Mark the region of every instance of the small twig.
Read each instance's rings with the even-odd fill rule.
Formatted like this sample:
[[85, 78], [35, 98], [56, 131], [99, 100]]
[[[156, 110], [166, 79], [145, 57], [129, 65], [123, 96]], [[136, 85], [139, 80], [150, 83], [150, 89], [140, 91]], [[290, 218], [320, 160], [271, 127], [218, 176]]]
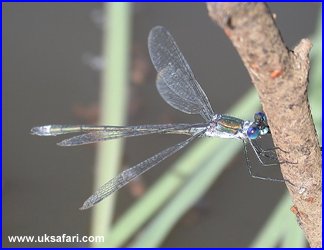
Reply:
[[304, 39], [291, 51], [285, 45], [275, 22], [274, 17], [265, 3], [207, 3], [209, 15], [225, 32], [237, 50], [246, 67], [257, 90], [264, 110], [268, 118], [272, 136], [276, 146], [288, 153], [278, 152], [279, 160], [286, 163], [281, 164], [281, 170], [284, 178], [295, 185], [286, 184], [293, 201], [294, 205], [298, 210], [298, 220], [311, 247], [322, 247], [322, 196], [321, 151], [312, 118], [307, 95], [309, 64], [309, 52], [312, 45], [308, 39]]

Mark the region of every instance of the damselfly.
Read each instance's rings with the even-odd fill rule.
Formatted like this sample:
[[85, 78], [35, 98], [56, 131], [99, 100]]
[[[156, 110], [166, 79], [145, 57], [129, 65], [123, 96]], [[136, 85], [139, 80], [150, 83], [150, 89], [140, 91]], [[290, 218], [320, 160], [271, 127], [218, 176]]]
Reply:
[[31, 133], [40, 136], [53, 136], [79, 132], [83, 134], [62, 141], [57, 145], [64, 146], [75, 146], [109, 140], [124, 137], [129, 137], [153, 134], [182, 134], [190, 136], [186, 140], [164, 150], [136, 165], [122, 172], [102, 186], [91, 196], [86, 200], [80, 209], [86, 209], [91, 207], [114, 192], [118, 190], [143, 173], [186, 146], [195, 139], [199, 137], [215, 137], [239, 139], [243, 142], [247, 165], [249, 173], [252, 177], [264, 180], [279, 181], [285, 180], [258, 176], [253, 174], [247, 153], [247, 144], [251, 146], [255, 154], [262, 165], [275, 165], [276, 163], [267, 164], [262, 160], [262, 156], [277, 160], [273, 150], [264, 150], [256, 143], [256, 139], [270, 133], [270, 131], [265, 114], [261, 112], [256, 113], [254, 117], [254, 121], [249, 121], [226, 115], [215, 114], [206, 95], [199, 84], [196, 80], [191, 69], [179, 49], [170, 33], [164, 27], [158, 26], [151, 29], [148, 39], [148, 44], [149, 52], [152, 62], [158, 73], [156, 83], [158, 91], [164, 100], [174, 108], [189, 114], [200, 114], [205, 121], [204, 123], [190, 124], [183, 123], [178, 124], [143, 125], [133, 126], [99, 126], [77, 125], [49, 125], [32, 128]]

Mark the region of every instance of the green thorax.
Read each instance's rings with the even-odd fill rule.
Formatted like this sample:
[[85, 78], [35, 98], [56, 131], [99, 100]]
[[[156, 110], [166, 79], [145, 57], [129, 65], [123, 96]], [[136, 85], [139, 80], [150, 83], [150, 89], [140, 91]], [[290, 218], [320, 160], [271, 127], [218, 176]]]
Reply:
[[239, 131], [237, 130], [241, 130], [243, 127], [244, 120], [242, 120], [238, 118], [226, 115], [221, 115], [221, 117], [217, 119], [217, 126], [216, 126], [219, 131], [235, 134]]

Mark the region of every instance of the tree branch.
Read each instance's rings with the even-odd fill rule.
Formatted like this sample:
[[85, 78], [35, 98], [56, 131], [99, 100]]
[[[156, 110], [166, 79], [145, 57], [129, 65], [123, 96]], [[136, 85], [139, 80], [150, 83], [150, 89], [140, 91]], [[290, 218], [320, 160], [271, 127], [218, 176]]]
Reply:
[[304, 39], [291, 51], [285, 45], [275, 22], [274, 17], [265, 3], [208, 3], [207, 5], [210, 17], [221, 27], [234, 45], [250, 75], [259, 95], [264, 110], [267, 115], [274, 143], [277, 146], [286, 152], [278, 151], [278, 156], [281, 163], [281, 170], [284, 178], [290, 181], [293, 185], [286, 183], [294, 204], [294, 211], [308, 241], [311, 247], [322, 247], [322, 194], [321, 151], [312, 118], [307, 95], [309, 64], [309, 52], [312, 45], [308, 39]]

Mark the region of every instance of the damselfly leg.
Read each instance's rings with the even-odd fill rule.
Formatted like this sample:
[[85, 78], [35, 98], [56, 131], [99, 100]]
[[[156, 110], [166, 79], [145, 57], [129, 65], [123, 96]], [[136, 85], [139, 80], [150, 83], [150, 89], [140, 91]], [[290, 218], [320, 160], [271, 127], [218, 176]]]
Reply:
[[[279, 162], [276, 152], [276, 148], [264, 149], [259, 145], [256, 140], [254, 140], [249, 142], [256, 155], [262, 166], [266, 167], [269, 166], [273, 166], [278, 165], [283, 162]], [[262, 159], [262, 158], [273, 161], [272, 163], [268, 163], [263, 160]]]
[[[245, 140], [243, 140], [244, 153], [246, 161], [246, 165], [248, 169], [249, 174], [252, 178], [270, 181], [277, 182], [285, 182], [288, 180], [283, 179], [268, 177], [261, 176], [254, 174], [252, 170], [252, 166], [248, 155], [247, 145], [247, 141]], [[250, 140], [249, 143], [262, 166], [274, 166], [279, 165], [279, 162], [274, 163], [266, 164], [262, 161], [260, 157], [259, 152], [252, 143]]]

